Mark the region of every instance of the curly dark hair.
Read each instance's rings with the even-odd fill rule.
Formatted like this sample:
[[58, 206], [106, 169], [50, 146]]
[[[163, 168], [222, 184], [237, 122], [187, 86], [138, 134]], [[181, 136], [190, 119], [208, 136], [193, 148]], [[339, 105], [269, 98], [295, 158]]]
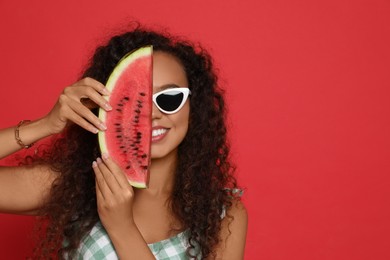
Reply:
[[[221, 228], [223, 205], [227, 209], [232, 206], [232, 193], [226, 192], [226, 188], [237, 188], [236, 180], [233, 175], [234, 169], [229, 160], [229, 148], [225, 120], [225, 110], [223, 91], [219, 88], [211, 57], [205, 49], [200, 46], [166, 33], [149, 30], [137, 25], [131, 31], [112, 37], [107, 45], [98, 47], [82, 77], [90, 77], [105, 83], [116, 64], [127, 53], [147, 45], [153, 45], [154, 50], [162, 51], [177, 57], [184, 67], [192, 93], [190, 105], [190, 123], [187, 135], [179, 146], [178, 153], [178, 163], [173, 191], [169, 202], [172, 212], [183, 224], [184, 228], [190, 230], [189, 243], [193, 249], [198, 244], [203, 258], [212, 257], [215, 247], [219, 242], [219, 233]], [[46, 232], [44, 236], [34, 254], [43, 258], [71, 256], [77, 248], [81, 240], [99, 220], [97, 211], [94, 174], [91, 165], [100, 154], [96, 136], [76, 125], [70, 125], [58, 140], [53, 144], [53, 148], [45, 154], [42, 160], [50, 165], [59, 174], [52, 186], [51, 193], [40, 212], [42, 219], [40, 230]], [[189, 257], [195, 257], [189, 248], [188, 253]]]

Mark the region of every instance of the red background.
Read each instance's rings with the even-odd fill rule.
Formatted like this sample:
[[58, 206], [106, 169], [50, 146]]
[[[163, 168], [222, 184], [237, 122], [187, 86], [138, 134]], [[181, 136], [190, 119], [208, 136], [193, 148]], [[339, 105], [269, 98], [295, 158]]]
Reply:
[[[0, 127], [15, 125], [22, 119], [34, 119], [48, 112], [65, 86], [75, 81], [95, 46], [117, 31], [123, 29], [128, 21], [136, 19], [143, 23], [167, 27], [173, 32], [201, 42], [210, 50], [220, 71], [221, 80], [227, 91], [233, 152], [238, 168], [239, 179], [246, 190], [244, 198], [249, 214], [249, 231], [246, 250], [246, 259], [390, 259], [390, 206], [390, 160], [390, 89], [390, 2], [385, 0], [338, 0], [318, 1], [302, 0], [292, 1], [282, 0], [262, 1], [258, 0], [190, 1], [117, 1], [87, 0], [49, 1], [12, 1], [0, 0], [0, 54], [1, 101], [0, 106]], [[31, 236], [34, 218], [22, 216], [0, 215], [0, 259], [24, 259], [32, 250]]]

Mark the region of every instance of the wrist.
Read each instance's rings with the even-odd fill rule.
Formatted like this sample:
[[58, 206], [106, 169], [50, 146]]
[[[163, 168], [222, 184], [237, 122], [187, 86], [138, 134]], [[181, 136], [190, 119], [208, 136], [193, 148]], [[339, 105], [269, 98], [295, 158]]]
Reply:
[[57, 134], [57, 131], [51, 125], [50, 120], [47, 115], [35, 121], [37, 127], [39, 127], [41, 131], [41, 136], [42, 134], [43, 138], [54, 134]]
[[134, 222], [129, 221], [124, 227], [122, 224], [121, 228], [114, 230], [107, 230], [109, 236], [111, 240], [120, 259], [155, 259], [147, 244], [138, 228]]
[[50, 132], [49, 132], [45, 122], [45, 118], [40, 118], [42, 119], [34, 120], [35, 121], [24, 120], [20, 121], [18, 125], [15, 128], [15, 140], [18, 144], [20, 146], [23, 148], [27, 148], [31, 147], [34, 143], [50, 135]]
[[105, 226], [105, 228], [107, 232], [112, 240], [117, 240], [115, 239], [122, 240], [124, 236], [125, 237], [126, 237], [130, 235], [140, 233], [138, 228], [134, 222], [129, 220], [123, 222], [119, 225], [113, 225]]
[[15, 128], [15, 139], [17, 143], [18, 143], [21, 148], [23, 148], [27, 149], [34, 145], [34, 143], [27, 144], [23, 142], [23, 141], [20, 137], [20, 127], [21, 129], [22, 125], [25, 125], [31, 122], [31, 120], [23, 120], [19, 122]]

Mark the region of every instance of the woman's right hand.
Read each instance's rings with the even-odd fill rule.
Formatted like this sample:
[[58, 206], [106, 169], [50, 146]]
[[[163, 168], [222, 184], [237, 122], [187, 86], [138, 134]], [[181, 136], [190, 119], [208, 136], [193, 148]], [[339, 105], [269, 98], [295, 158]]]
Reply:
[[[66, 88], [65, 88], [52, 110], [44, 117], [22, 125], [19, 128], [19, 138], [26, 146], [52, 134], [57, 134], [64, 130], [67, 124], [75, 123], [87, 130], [96, 133], [100, 130], [104, 130], [104, 127], [98, 117], [94, 115], [90, 109], [96, 107], [101, 107], [106, 110], [111, 110], [105, 97], [109, 94], [104, 85], [93, 79], [89, 78], [85, 78]], [[52, 182], [58, 175], [53, 172], [50, 167], [37, 165], [36, 167], [4, 167], [0, 166], [0, 212], [16, 213], [23, 214], [35, 214], [49, 194]], [[15, 139], [15, 127], [10, 127], [0, 130], [0, 159], [5, 157], [23, 148]]]
[[89, 109], [100, 107], [108, 111], [112, 110], [111, 106], [103, 96], [108, 96], [109, 92], [102, 83], [87, 77], [65, 88], [53, 108], [45, 118], [50, 134], [56, 134], [62, 132], [69, 123], [74, 123], [91, 132], [96, 134], [100, 130], [105, 130], [106, 128], [105, 124]]
[[110, 94], [103, 84], [91, 78], [85, 78], [72, 85], [65, 88], [51, 111], [45, 117], [18, 126], [19, 140], [22, 142], [23, 146], [19, 144], [15, 138], [16, 127], [11, 127], [0, 130], [0, 159], [1, 159], [19, 150], [25, 146], [32, 144], [48, 136], [62, 132], [67, 125], [74, 123], [87, 130], [96, 134], [100, 130], [104, 131], [106, 127], [102, 122], [90, 109], [100, 107], [108, 111], [112, 109], [105, 98]]

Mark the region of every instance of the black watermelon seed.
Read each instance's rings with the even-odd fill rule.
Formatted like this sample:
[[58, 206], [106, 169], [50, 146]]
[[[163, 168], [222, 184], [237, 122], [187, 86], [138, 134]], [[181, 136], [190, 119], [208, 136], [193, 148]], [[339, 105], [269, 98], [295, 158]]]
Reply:
[[130, 164], [129, 166], [126, 166], [126, 169], [130, 169], [131, 168]]
[[143, 96], [147, 95], [143, 92], [138, 93], [142, 96]]
[[128, 101], [129, 100], [129, 96], [128, 98], [127, 96], [123, 98], [124, 100]]

